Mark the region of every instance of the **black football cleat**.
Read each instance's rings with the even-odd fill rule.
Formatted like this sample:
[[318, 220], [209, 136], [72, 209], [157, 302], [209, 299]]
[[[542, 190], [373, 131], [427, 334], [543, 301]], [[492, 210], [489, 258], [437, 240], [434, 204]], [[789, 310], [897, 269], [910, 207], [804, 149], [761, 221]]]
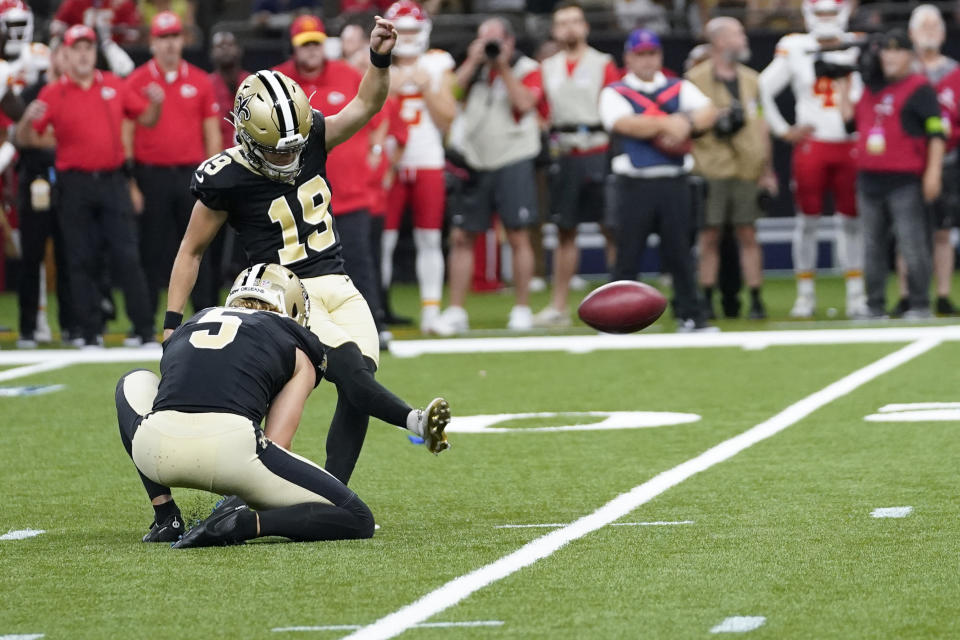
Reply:
[[183, 533], [185, 529], [181, 515], [178, 513], [168, 517], [164, 521], [159, 523], [155, 521], [150, 530], [141, 540], [146, 543], [163, 542], [168, 543], [176, 541]]
[[249, 507], [238, 496], [229, 496], [219, 503], [208, 517], [189, 530], [176, 542], [170, 546], [177, 549], [198, 547], [238, 545], [244, 542], [238, 522], [241, 515], [250, 511]]

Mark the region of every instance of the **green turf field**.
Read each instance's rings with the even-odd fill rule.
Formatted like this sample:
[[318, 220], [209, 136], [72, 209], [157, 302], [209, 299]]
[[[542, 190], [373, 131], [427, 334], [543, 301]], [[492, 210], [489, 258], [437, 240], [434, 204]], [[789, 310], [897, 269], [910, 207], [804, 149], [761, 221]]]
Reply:
[[[131, 364], [81, 364], [2, 382], [0, 387], [62, 383], [65, 389], [42, 396], [0, 397], [5, 446], [0, 451], [0, 534], [29, 528], [46, 532], [24, 540], [0, 540], [0, 639], [7, 634], [45, 634], [45, 638], [337, 638], [378, 620], [436, 591], [419, 610], [452, 599], [420, 622], [461, 624], [409, 628], [403, 638], [705, 638], [730, 616], [764, 618], [750, 638], [943, 638], [959, 636], [957, 561], [960, 553], [956, 421], [866, 422], [864, 417], [891, 403], [956, 402], [960, 343], [948, 340], [831, 398], [811, 395], [903, 348], [906, 344], [871, 344], [604, 351], [579, 354], [545, 352], [383, 357], [380, 380], [416, 405], [443, 393], [457, 416], [553, 412], [574, 414], [502, 421], [508, 432], [449, 433], [453, 449], [436, 457], [409, 443], [404, 432], [374, 422], [351, 486], [369, 504], [380, 526], [373, 540], [279, 545], [269, 540], [238, 547], [178, 551], [139, 542], [153, 515], [118, 436], [112, 398], [116, 380]], [[579, 536], [536, 561], [459, 597], [444, 585], [532, 544], [529, 553], [542, 548], [544, 537], [569, 531], [559, 527], [497, 528], [503, 525], [562, 525], [596, 512], [606, 503], [778, 414], [809, 396], [823, 404], [782, 431], [678, 483], [616, 518], [616, 523], [685, 523], [605, 526]], [[577, 412], [683, 412], [701, 416], [696, 422], [652, 428], [541, 432], [535, 428], [603, 421]], [[322, 463], [324, 440], [335, 398], [333, 387], [323, 383], [311, 398], [294, 449]], [[197, 492], [177, 491], [186, 515], [204, 516], [216, 499]], [[911, 507], [903, 518], [871, 518], [874, 508]], [[394, 633], [417, 622], [414, 613], [386, 625]]]

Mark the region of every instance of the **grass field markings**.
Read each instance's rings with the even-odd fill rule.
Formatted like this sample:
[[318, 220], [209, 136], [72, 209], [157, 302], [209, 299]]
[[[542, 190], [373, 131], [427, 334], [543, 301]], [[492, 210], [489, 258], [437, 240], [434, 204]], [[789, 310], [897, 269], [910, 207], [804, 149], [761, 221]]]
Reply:
[[457, 604], [479, 590], [549, 556], [566, 545], [620, 519], [675, 486], [695, 475], [731, 458], [750, 447], [777, 434], [830, 403], [849, 394], [863, 385], [931, 350], [942, 343], [939, 338], [929, 337], [913, 342], [851, 373], [791, 405], [767, 420], [658, 475], [611, 500], [593, 512], [561, 528], [537, 538], [504, 557], [448, 582], [411, 603], [383, 617], [347, 636], [350, 640], [367, 640], [391, 638]]
[[[465, 628], [488, 627], [496, 627], [504, 625], [504, 621], [490, 620], [480, 621], [448, 622], [428, 622], [416, 624], [413, 628]], [[324, 625], [320, 626], [304, 626], [278, 627], [270, 630], [275, 632], [329, 631], [342, 630], [357, 630], [362, 628], [362, 625]]]
[[[637, 522], [629, 522], [613, 523], [609, 526], [665, 526], [694, 524], [693, 520], [685, 520], [683, 521], [659, 521]], [[493, 528], [502, 529], [535, 528], [558, 528], [566, 526], [571, 523], [545, 523], [543, 524], [511, 524], [497, 525]]]
[[905, 518], [913, 512], [913, 506], [903, 506], [901, 507], [896, 507], [876, 508], [871, 513], [872, 518]]
[[[12, 530], [7, 533], [0, 536], [0, 540], [22, 540], [38, 536], [47, 532], [44, 530], [24, 529], [22, 530]], [[1, 636], [0, 640], [2, 640]]]
[[762, 616], [732, 616], [725, 619], [720, 623], [710, 629], [710, 633], [716, 634], [719, 633], [739, 633], [748, 632], [759, 628], [766, 622], [766, 618]]
[[[701, 415], [689, 413], [645, 411], [582, 411], [580, 412], [541, 412], [496, 414], [453, 417], [445, 431], [459, 433], [503, 433], [526, 432], [555, 432], [649, 428], [693, 423], [702, 419]], [[554, 426], [532, 427], [494, 427], [493, 425], [515, 420], [558, 418], [568, 421], [578, 417], [598, 419], [591, 423]]]
[[941, 326], [803, 330], [757, 331], [681, 334], [674, 333], [660, 334], [643, 333], [624, 335], [551, 336], [539, 337], [433, 339], [413, 340], [396, 340], [390, 343], [390, 354], [402, 358], [436, 354], [462, 354], [482, 352], [524, 352], [555, 351], [576, 353], [609, 350], [738, 347], [751, 350], [762, 349], [771, 346], [788, 346], [887, 343], [908, 343], [929, 338], [945, 341], [960, 341], [960, 326], [956, 325]]
[[38, 640], [45, 637], [45, 634], [41, 633], [39, 634], [14, 634], [0, 635], [0, 640]]
[[0, 397], [24, 397], [49, 394], [64, 389], [66, 385], [58, 384], [52, 385], [38, 385], [18, 386], [10, 387], [0, 386]]
[[51, 371], [67, 367], [74, 363], [69, 359], [62, 358], [60, 359], [52, 359], [48, 361], [35, 363], [0, 372], [0, 382], [4, 382], [18, 378]]
[[0, 351], [0, 366], [8, 366], [44, 363], [54, 361], [67, 361], [71, 364], [104, 364], [129, 362], [134, 363], [159, 362], [163, 350], [156, 348], [119, 348], [111, 348], [86, 350], [70, 349], [50, 349], [8, 350]]
[[960, 402], [919, 402], [917, 403], [897, 403], [884, 405], [878, 409], [876, 413], [865, 416], [864, 420], [870, 422], [947, 422], [960, 421]]

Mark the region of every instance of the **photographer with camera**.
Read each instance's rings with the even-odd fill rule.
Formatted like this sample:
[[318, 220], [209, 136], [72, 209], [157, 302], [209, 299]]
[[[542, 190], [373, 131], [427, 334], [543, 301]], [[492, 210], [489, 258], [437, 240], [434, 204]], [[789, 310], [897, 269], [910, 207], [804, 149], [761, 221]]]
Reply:
[[451, 126], [451, 146], [463, 156], [471, 175], [459, 193], [451, 194], [449, 209], [452, 214], [449, 265], [450, 305], [433, 323], [433, 332], [443, 336], [464, 333], [468, 328], [468, 316], [463, 307], [472, 276], [474, 238], [490, 227], [492, 213], [496, 212], [505, 229], [512, 250], [515, 305], [510, 313], [507, 329], [523, 331], [533, 328], [533, 315], [529, 306], [529, 285], [534, 271], [534, 256], [528, 228], [539, 222], [533, 163], [541, 149], [538, 109], [546, 117], [539, 63], [516, 51], [512, 25], [501, 17], [486, 19], [479, 27], [477, 39], [469, 46], [467, 58], [456, 71], [456, 90], [463, 102], [461, 114]]
[[932, 266], [930, 222], [925, 207], [940, 197], [942, 186], [942, 167], [945, 148], [945, 129], [936, 93], [924, 75], [914, 72], [915, 59], [912, 42], [904, 30], [895, 29], [867, 44], [867, 55], [878, 49], [883, 84], [868, 82], [859, 101], [854, 104], [850, 97], [850, 82], [846, 78], [837, 82], [841, 111], [849, 129], [857, 132], [857, 204], [863, 223], [865, 243], [865, 277], [869, 310], [872, 317], [885, 317], [885, 293], [888, 270], [889, 235], [892, 231], [907, 268], [909, 309], [903, 316], [914, 320], [931, 317], [929, 293]]
[[758, 73], [743, 64], [749, 58], [750, 50], [742, 25], [733, 17], [717, 17], [706, 24], [705, 32], [711, 47], [710, 57], [687, 72], [686, 78], [700, 89], [720, 111], [712, 130], [694, 140], [693, 153], [696, 164], [694, 171], [706, 179], [707, 189], [704, 220], [699, 236], [699, 275], [708, 317], [714, 317], [712, 300], [719, 267], [719, 242], [723, 226], [733, 224], [739, 245], [741, 269], [751, 295], [749, 316], [753, 320], [767, 317], [760, 293], [762, 282], [762, 253], [756, 238], [756, 221], [762, 214], [759, 202], [762, 193], [777, 193], [777, 180], [772, 168], [769, 136], [759, 106]]

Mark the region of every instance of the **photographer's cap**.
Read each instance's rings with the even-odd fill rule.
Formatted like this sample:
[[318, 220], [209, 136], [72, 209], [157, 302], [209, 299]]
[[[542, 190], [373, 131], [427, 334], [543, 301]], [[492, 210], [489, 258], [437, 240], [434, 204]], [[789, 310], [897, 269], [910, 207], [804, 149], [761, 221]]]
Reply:
[[624, 48], [624, 52], [640, 52], [661, 50], [661, 42], [659, 36], [653, 31], [646, 29], [636, 29], [629, 34], [626, 40]]
[[300, 46], [310, 42], [323, 43], [327, 37], [324, 24], [319, 18], [311, 15], [301, 15], [295, 19], [291, 25], [290, 31], [292, 44], [295, 46]]
[[896, 28], [887, 32], [883, 37], [881, 41], [881, 48], [889, 50], [905, 49], [913, 51], [913, 44], [907, 32], [901, 28]]

